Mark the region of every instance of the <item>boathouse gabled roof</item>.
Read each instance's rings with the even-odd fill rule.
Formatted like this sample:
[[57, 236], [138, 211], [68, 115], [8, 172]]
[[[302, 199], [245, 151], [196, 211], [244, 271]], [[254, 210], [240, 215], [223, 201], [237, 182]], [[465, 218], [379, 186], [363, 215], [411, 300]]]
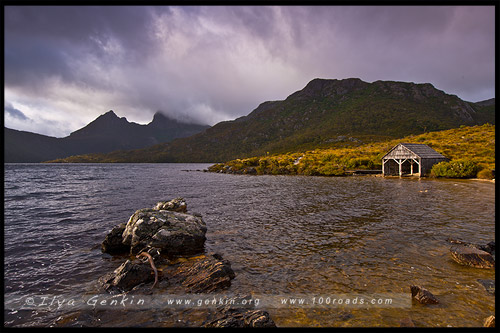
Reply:
[[[406, 143], [400, 143], [392, 148], [388, 153], [384, 155], [382, 159], [387, 158], [393, 158], [389, 155], [397, 150], [401, 150], [402, 149], [407, 151], [407, 153], [413, 154], [423, 159], [447, 159], [447, 158], [430, 147], [426, 144]], [[395, 149], [398, 148], [400, 149]]]

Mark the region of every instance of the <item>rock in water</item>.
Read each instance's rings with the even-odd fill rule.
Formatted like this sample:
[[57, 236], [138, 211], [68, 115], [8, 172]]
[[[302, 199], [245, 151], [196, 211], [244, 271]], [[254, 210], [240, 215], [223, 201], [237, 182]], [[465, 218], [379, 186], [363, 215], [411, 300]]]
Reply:
[[438, 304], [439, 302], [437, 298], [430, 292], [426, 289], [420, 286], [412, 285], [411, 284], [410, 288], [413, 299], [414, 297], [419, 303], [424, 304]]
[[451, 256], [456, 262], [460, 264], [477, 268], [495, 268], [495, 261], [492, 255], [485, 251], [480, 250], [476, 248], [462, 245], [455, 245], [450, 248]]
[[229, 288], [231, 284], [231, 280], [235, 278], [235, 274], [231, 267], [229, 261], [225, 260], [219, 255], [214, 253], [214, 254], [203, 255], [195, 260], [185, 262], [177, 266], [175, 271], [171, 272], [171, 279], [184, 287], [186, 292], [191, 293], [208, 293]]
[[415, 327], [415, 325], [411, 318], [407, 317], [400, 320], [400, 327]]
[[102, 252], [113, 254], [127, 253], [136, 254], [143, 249], [147, 247], [154, 247], [159, 249], [162, 254], [173, 255], [190, 255], [199, 253], [203, 251], [205, 239], [206, 226], [200, 214], [187, 214], [187, 204], [183, 198], [177, 198], [169, 201], [162, 201], [157, 203], [154, 208], [147, 208], [138, 210], [131, 216], [126, 224], [121, 224], [114, 227], [106, 237], [101, 246]]
[[147, 264], [134, 262], [127, 260], [113, 272], [105, 275], [98, 280], [105, 291], [111, 291], [116, 290], [121, 291], [129, 291], [138, 284], [154, 280], [154, 277], [151, 273], [151, 267]]
[[173, 255], [189, 255], [199, 253], [203, 251], [205, 241], [206, 225], [201, 217], [183, 213], [164, 210], [146, 209], [142, 209], [135, 212], [130, 218], [123, 233], [123, 243], [130, 246], [130, 253], [135, 254], [145, 247], [148, 246], [159, 248], [162, 254]]
[[170, 201], [166, 201], [158, 202], [154, 208], [156, 210], [166, 210], [179, 212], [183, 212], [183, 213], [187, 212], [187, 205], [184, 199], [182, 198], [176, 198]]
[[478, 279], [477, 281], [485, 288], [486, 292], [490, 294], [495, 295], [495, 280], [483, 279]]
[[218, 318], [205, 324], [204, 327], [235, 327], [239, 328], [244, 327], [277, 327], [267, 311], [253, 309], [231, 308], [221, 310]]
[[123, 241], [122, 235], [125, 229], [126, 224], [124, 223], [114, 227], [108, 234], [105, 238], [101, 246], [102, 252], [111, 254], [115, 254], [126, 253], [130, 251], [130, 247], [122, 243], [122, 239]]
[[495, 255], [495, 241], [492, 241], [486, 244], [478, 244], [467, 242], [460, 240], [452, 238], [448, 238], [447, 241], [453, 244], [466, 246], [478, 249], [489, 253], [493, 255]]
[[495, 241], [492, 241], [488, 243], [487, 244], [482, 246], [481, 249], [482, 250], [487, 252], [493, 255], [495, 255]]
[[486, 327], [495, 327], [495, 317], [496, 316], [492, 315], [488, 317], [487, 317], [484, 322], [483, 326]]

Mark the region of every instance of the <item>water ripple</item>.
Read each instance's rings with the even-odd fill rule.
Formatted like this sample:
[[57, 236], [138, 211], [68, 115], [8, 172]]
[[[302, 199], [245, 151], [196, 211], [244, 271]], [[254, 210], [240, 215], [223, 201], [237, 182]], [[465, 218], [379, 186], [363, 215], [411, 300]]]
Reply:
[[[478, 278], [494, 278], [494, 271], [469, 271], [450, 260], [446, 238], [453, 237], [480, 243], [491, 242], [494, 233], [495, 193], [493, 184], [468, 181], [453, 181], [390, 179], [374, 177], [347, 177], [343, 178], [268, 176], [236, 176], [196, 172], [184, 173], [185, 169], [199, 170], [209, 166], [184, 164], [64, 165], [5, 164], [5, 195], [4, 206], [5, 260], [4, 265], [5, 293], [21, 294], [85, 291], [98, 277], [117, 267], [120, 263], [102, 255], [99, 246], [106, 233], [117, 224], [125, 222], [136, 209], [150, 207], [158, 201], [181, 196], [187, 200], [189, 211], [201, 213], [208, 227], [206, 250], [219, 252], [230, 261], [237, 276], [231, 288], [247, 293], [323, 293], [382, 292], [406, 290], [411, 282], [422, 282], [439, 294], [446, 295], [458, 285], [472, 284]], [[448, 313], [468, 311], [470, 297], [476, 300], [475, 316], [485, 317], [493, 309], [488, 297], [481, 289], [474, 289], [449, 301]], [[355, 317], [367, 326], [380, 324], [377, 320], [396, 317], [396, 313], [388, 311], [380, 313], [357, 313]], [[17, 314], [6, 315], [6, 322], [33, 324], [39, 319], [40, 314], [21, 317]], [[447, 315], [455, 326], [474, 326], [475, 320]], [[411, 309], [422, 325], [433, 324], [432, 319], [425, 319], [424, 309]], [[330, 315], [318, 313], [308, 315], [321, 323], [331, 323]], [[294, 314], [274, 314], [277, 322], [294, 322]]]

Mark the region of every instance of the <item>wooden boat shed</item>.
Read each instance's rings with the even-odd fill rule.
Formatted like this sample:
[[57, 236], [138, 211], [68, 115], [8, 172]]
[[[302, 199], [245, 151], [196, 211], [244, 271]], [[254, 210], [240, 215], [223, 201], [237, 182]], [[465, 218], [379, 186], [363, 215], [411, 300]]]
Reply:
[[386, 154], [382, 158], [382, 173], [384, 176], [393, 175], [403, 176], [403, 174], [415, 175], [422, 176], [429, 172], [434, 164], [444, 161], [449, 161], [446, 157], [436, 151], [427, 145], [423, 144], [407, 143], [399, 143]]

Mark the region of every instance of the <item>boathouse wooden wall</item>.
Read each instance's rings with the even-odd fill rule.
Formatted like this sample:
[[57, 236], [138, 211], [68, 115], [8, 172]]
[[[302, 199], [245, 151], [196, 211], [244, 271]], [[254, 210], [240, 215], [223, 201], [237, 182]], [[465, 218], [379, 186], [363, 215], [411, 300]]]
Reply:
[[423, 176], [429, 172], [434, 164], [444, 161], [447, 161], [448, 159], [427, 145], [423, 144], [401, 143], [391, 149], [382, 159], [382, 169], [383, 175], [398, 175], [409, 174]]

